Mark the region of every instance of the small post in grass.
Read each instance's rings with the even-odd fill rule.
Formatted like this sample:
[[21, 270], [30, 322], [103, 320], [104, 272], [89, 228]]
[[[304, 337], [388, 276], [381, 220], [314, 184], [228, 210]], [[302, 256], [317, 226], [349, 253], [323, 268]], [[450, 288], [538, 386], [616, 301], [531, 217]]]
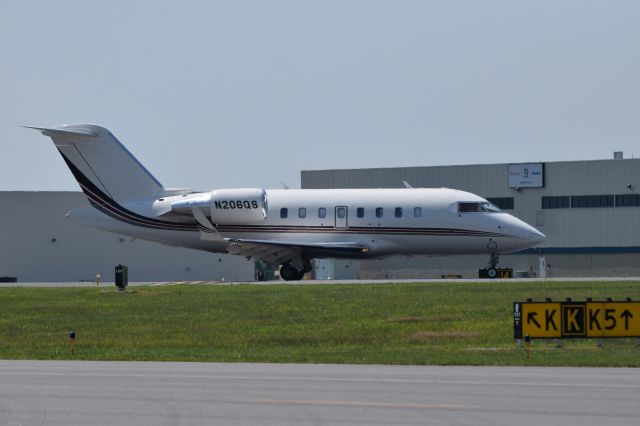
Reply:
[[98, 273], [97, 275], [96, 273], [96, 286], [98, 287], [100, 283], [101, 277], [102, 276]]
[[75, 355], [75, 343], [76, 335], [75, 331], [71, 331], [69, 334], [69, 338], [70, 350], [72, 356]]
[[525, 350], [527, 354], [527, 359], [531, 358], [530, 357], [531, 339], [532, 338], [528, 335], [530, 334], [525, 334], [524, 339], [524, 344]]

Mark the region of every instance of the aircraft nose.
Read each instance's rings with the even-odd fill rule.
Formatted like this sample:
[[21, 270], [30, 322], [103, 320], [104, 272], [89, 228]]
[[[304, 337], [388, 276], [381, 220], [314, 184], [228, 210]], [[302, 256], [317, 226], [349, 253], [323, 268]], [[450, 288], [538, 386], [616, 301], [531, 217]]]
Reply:
[[521, 238], [526, 240], [532, 244], [536, 245], [541, 243], [547, 239], [545, 235], [533, 227], [523, 222], [519, 228], [518, 236]]
[[543, 233], [539, 231], [534, 227], [519, 219], [514, 217], [509, 217], [508, 227], [504, 228], [511, 230], [510, 234], [519, 240], [519, 244], [531, 247], [539, 244], [545, 241], [546, 237]]
[[535, 229], [533, 229], [530, 233], [528, 237], [530, 240], [536, 244], [542, 243], [546, 240], [546, 236], [542, 233]]

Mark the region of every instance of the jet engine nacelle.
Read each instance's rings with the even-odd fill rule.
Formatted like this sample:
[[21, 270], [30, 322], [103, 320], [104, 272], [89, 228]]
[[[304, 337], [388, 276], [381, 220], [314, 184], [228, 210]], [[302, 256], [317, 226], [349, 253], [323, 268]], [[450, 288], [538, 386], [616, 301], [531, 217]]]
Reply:
[[248, 188], [244, 189], [231, 189], [215, 190], [211, 192], [210, 216], [213, 224], [224, 225], [251, 224], [260, 222], [265, 220], [267, 216], [267, 206], [266, 191], [263, 189]]

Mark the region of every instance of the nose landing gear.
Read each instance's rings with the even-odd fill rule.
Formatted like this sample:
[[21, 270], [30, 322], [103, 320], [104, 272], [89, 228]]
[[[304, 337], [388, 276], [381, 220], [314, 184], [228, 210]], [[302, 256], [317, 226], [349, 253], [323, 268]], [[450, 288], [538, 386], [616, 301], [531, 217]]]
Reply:
[[513, 278], [513, 268], [504, 268], [506, 267], [498, 268], [497, 266], [499, 262], [499, 254], [495, 253], [490, 253], [490, 258], [485, 268], [479, 269], [479, 278], [489, 279], [502, 278]]
[[492, 253], [491, 252], [489, 261], [487, 266], [487, 276], [492, 279], [497, 277], [498, 275], [497, 265], [499, 264], [499, 254], [497, 253]]

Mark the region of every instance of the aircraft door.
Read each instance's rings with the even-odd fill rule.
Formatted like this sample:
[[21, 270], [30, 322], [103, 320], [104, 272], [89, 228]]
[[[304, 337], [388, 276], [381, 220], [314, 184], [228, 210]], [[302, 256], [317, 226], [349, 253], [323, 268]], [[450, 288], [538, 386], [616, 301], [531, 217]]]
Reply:
[[348, 226], [347, 217], [347, 213], [348, 211], [346, 206], [339, 206], [335, 207], [335, 227], [338, 228], [347, 228]]

